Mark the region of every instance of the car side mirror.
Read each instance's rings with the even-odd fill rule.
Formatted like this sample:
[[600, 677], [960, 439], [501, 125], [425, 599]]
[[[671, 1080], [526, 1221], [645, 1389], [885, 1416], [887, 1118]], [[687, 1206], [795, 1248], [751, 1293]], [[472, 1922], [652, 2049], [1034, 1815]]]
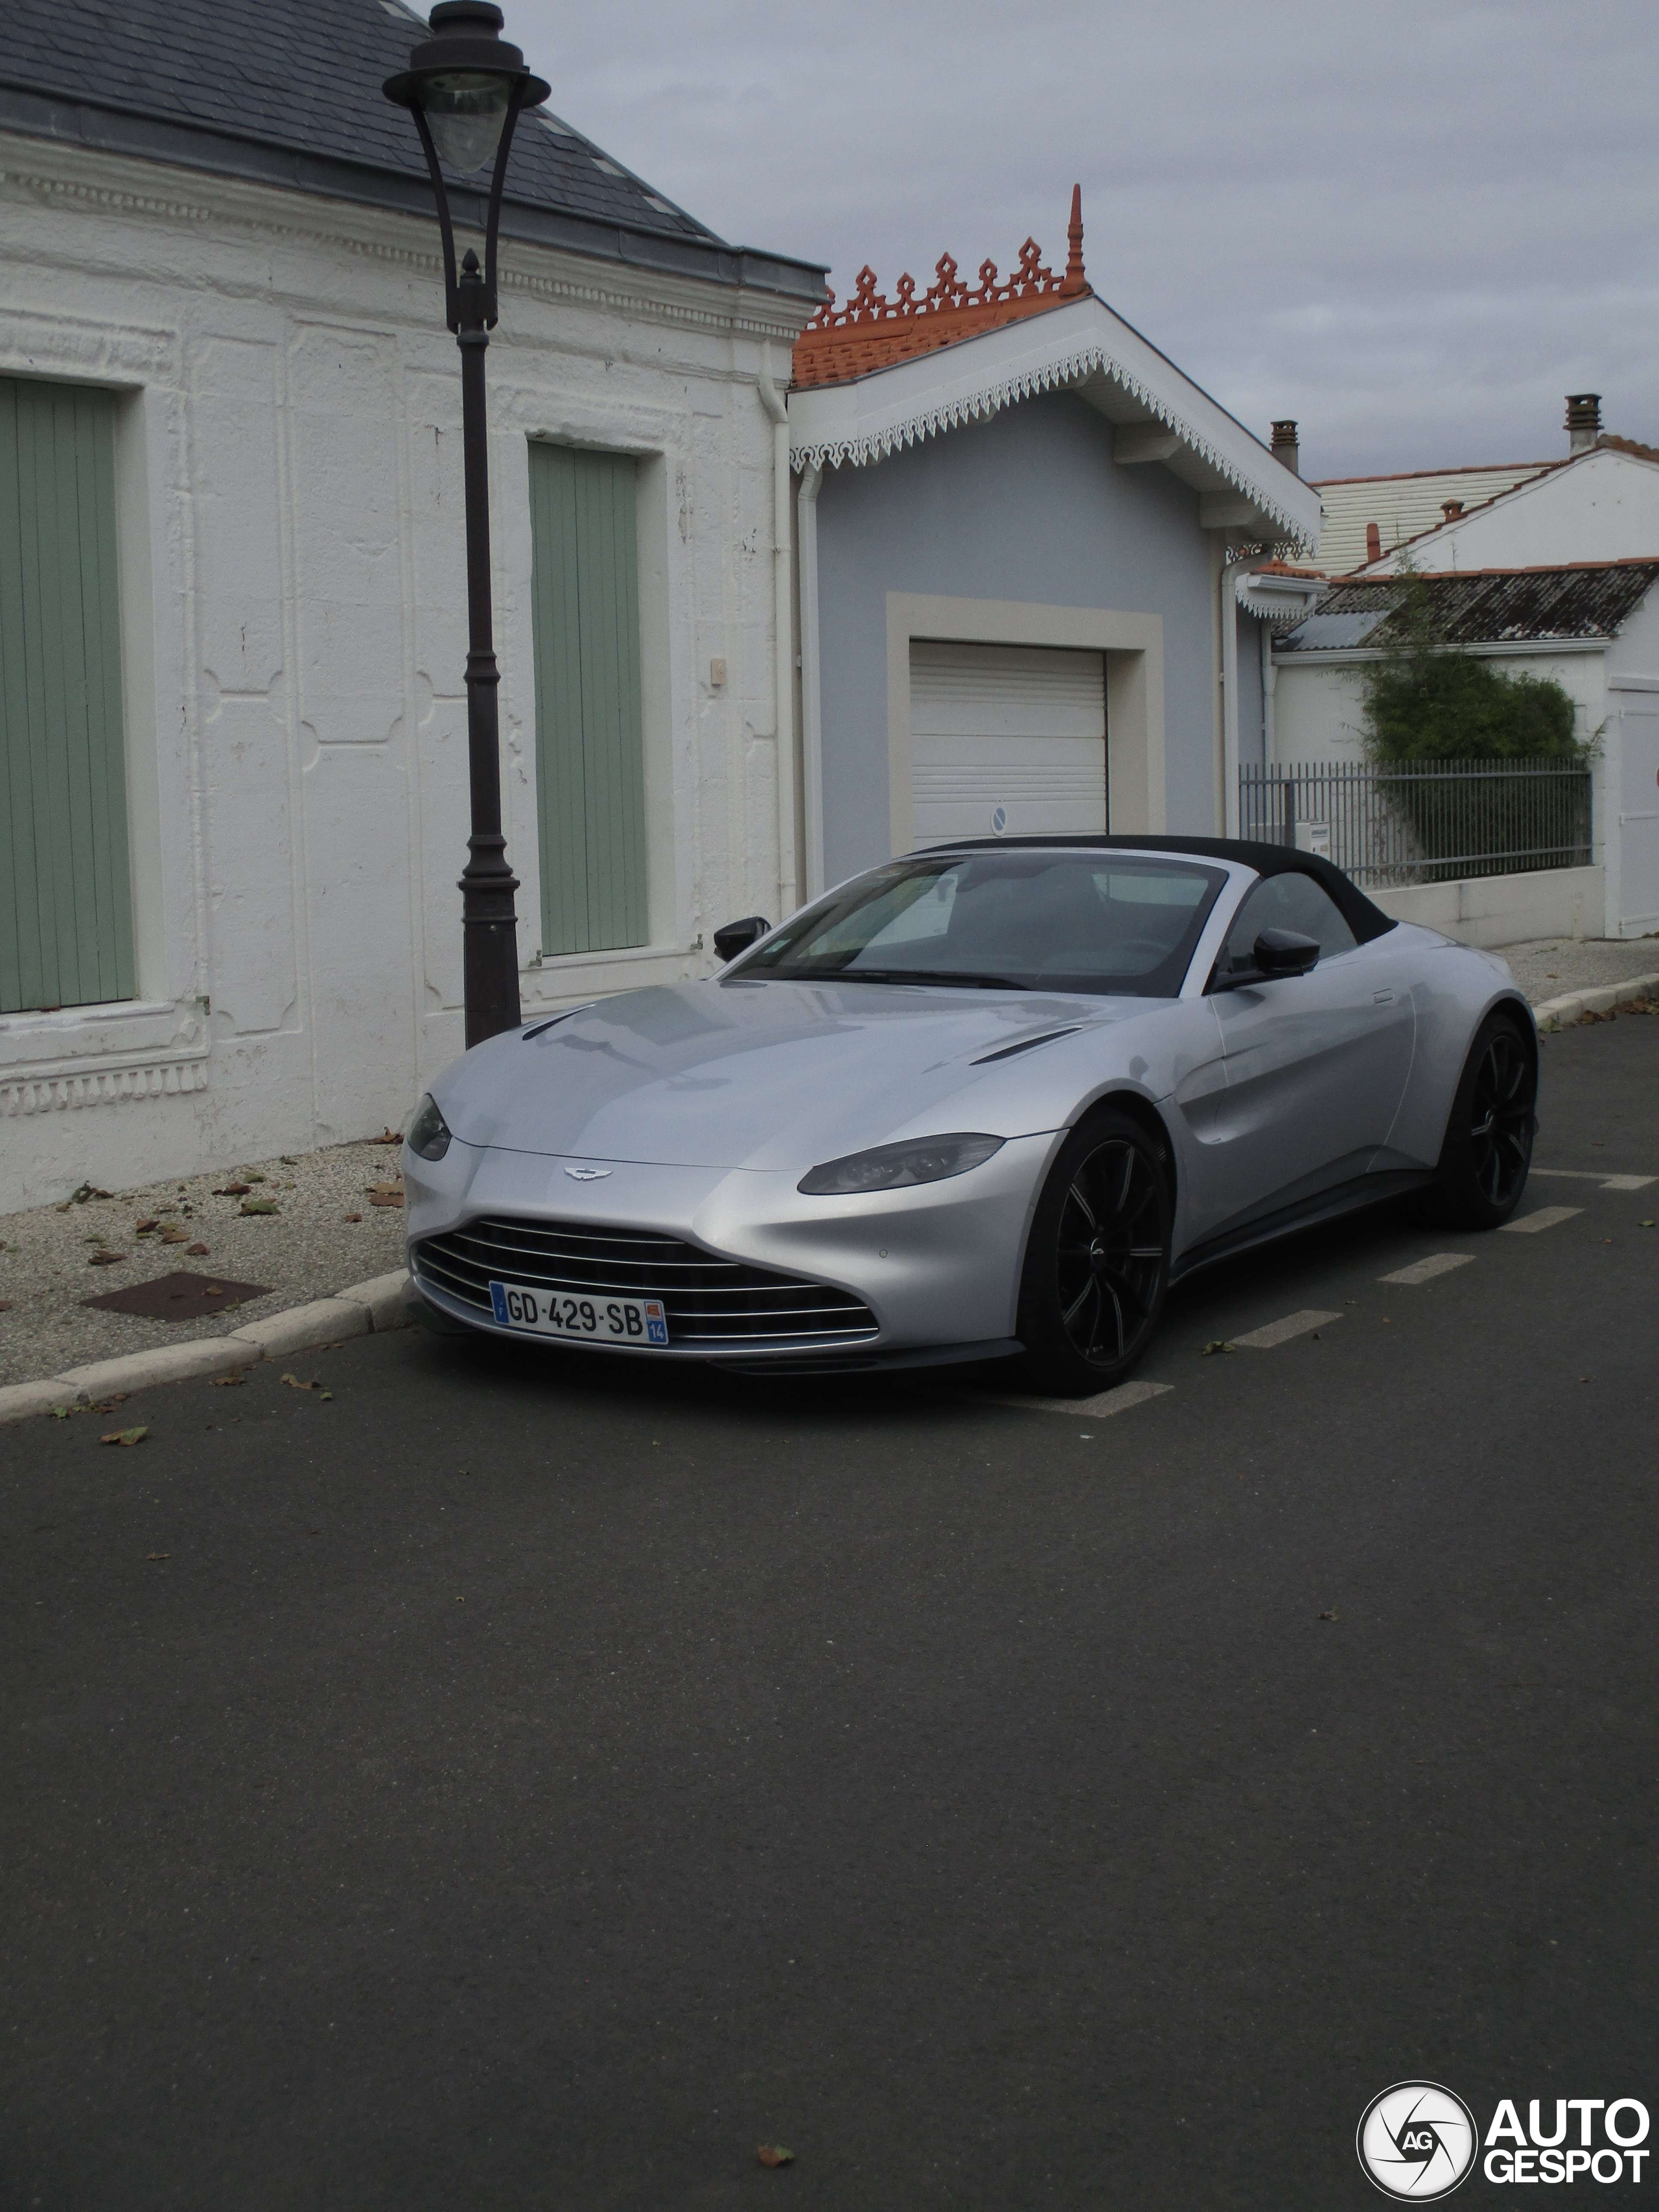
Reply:
[[1237, 989], [1310, 972], [1321, 955], [1318, 942], [1297, 933], [1274, 927], [1262, 930], [1255, 939], [1250, 964], [1216, 973], [1211, 988], [1217, 991]]
[[1258, 933], [1254, 948], [1255, 964], [1265, 978], [1303, 975], [1311, 971], [1321, 956], [1318, 942], [1296, 932], [1270, 927]]
[[714, 933], [713, 942], [716, 955], [722, 962], [729, 963], [769, 933], [772, 926], [766, 919], [758, 915], [751, 915], [725, 925]]

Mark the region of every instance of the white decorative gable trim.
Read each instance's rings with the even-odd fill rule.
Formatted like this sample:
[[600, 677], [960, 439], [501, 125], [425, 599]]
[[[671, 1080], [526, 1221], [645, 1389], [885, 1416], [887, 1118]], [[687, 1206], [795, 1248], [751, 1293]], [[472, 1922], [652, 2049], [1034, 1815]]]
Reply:
[[812, 387], [788, 395], [793, 468], [871, 465], [915, 443], [992, 416], [1024, 399], [1103, 375], [1176, 435], [1192, 455], [1254, 503], [1293, 544], [1313, 550], [1322, 520], [1318, 494], [1290, 474], [1237, 422], [1098, 300], [1091, 297], [842, 385]]

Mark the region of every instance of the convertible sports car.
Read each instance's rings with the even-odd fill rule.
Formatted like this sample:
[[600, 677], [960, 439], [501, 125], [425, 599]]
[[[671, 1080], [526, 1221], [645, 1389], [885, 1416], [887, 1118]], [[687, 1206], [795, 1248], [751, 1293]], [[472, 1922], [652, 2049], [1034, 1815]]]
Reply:
[[1170, 1283], [1206, 1262], [1317, 1220], [1413, 1190], [1449, 1224], [1494, 1228], [1511, 1215], [1527, 1182], [1534, 1126], [1538, 1039], [1530, 1012], [1502, 961], [1386, 916], [1325, 860], [1274, 846], [1188, 837], [975, 840], [906, 856], [838, 886], [775, 931], [755, 917], [716, 936], [728, 965], [714, 979], [637, 990], [494, 1037], [447, 1070], [411, 1121], [404, 1157], [411, 1279], [434, 1323], [773, 1371], [1023, 1356], [1035, 1387], [1075, 1395], [1121, 1381], [1148, 1343]]

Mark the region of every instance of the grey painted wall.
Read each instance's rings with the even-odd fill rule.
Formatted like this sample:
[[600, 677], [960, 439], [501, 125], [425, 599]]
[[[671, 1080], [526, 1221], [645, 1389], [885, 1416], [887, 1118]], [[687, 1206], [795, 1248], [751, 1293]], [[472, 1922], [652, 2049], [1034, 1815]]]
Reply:
[[1111, 425], [1081, 398], [1053, 393], [1007, 408], [989, 422], [936, 436], [876, 465], [826, 470], [818, 504], [825, 874], [830, 882], [889, 857], [886, 593], [895, 591], [1160, 614], [1164, 620], [1168, 829], [1202, 834], [1215, 830], [1214, 617], [1209, 546], [1198, 524], [1197, 494], [1157, 465], [1118, 468], [1111, 459]]

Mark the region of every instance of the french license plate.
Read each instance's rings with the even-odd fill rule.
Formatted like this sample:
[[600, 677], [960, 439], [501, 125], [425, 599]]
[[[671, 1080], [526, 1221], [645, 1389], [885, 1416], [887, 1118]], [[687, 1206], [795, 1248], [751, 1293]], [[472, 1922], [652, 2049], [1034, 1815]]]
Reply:
[[489, 1285], [497, 1325], [566, 1340], [647, 1348], [667, 1346], [670, 1337], [661, 1300], [580, 1295], [491, 1281]]

